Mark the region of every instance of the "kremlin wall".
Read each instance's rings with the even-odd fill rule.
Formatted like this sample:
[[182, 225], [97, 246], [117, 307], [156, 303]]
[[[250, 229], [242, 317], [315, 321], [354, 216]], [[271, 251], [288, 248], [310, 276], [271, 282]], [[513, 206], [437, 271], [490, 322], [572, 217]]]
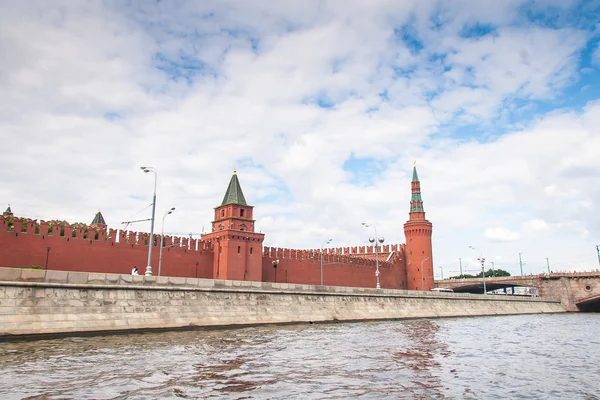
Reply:
[[[321, 256], [323, 261], [323, 284], [329, 286], [376, 288], [376, 256], [374, 246], [366, 246], [323, 249], [303, 250], [263, 247], [265, 234], [254, 232], [253, 207], [246, 203], [237, 174], [234, 172], [221, 204], [215, 208], [211, 231], [197, 239], [167, 236], [162, 241], [160, 235], [155, 235], [152, 263], [153, 274], [158, 275], [159, 247], [163, 241], [162, 276], [321, 285]], [[43, 269], [69, 271], [127, 274], [135, 264], [143, 275], [147, 263], [149, 234], [108, 228], [100, 211], [89, 226], [51, 223], [15, 217], [10, 207], [0, 217], [0, 267], [25, 267], [38, 266]], [[416, 168], [413, 167], [409, 219], [403, 226], [407, 243], [378, 246], [378, 256], [381, 287], [387, 289], [429, 290], [434, 287], [431, 238], [433, 225], [426, 220]]]

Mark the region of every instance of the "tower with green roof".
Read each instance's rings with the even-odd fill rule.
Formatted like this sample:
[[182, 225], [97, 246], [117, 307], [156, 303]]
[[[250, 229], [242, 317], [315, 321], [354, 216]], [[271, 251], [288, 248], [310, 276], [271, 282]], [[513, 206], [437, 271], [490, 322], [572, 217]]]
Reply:
[[103, 216], [101, 212], [99, 210], [95, 215], [94, 219], [93, 220], [90, 225], [90, 227], [95, 228], [107, 228], [107, 225]]
[[202, 240], [210, 242], [214, 253], [213, 270], [213, 278], [218, 279], [262, 281], [262, 245], [264, 238], [264, 234], [255, 232], [255, 221], [253, 217], [253, 206], [248, 205], [242, 190], [236, 171], [234, 170], [221, 204], [214, 209], [214, 218], [212, 222], [212, 232], [202, 235]]
[[432, 250], [432, 224], [425, 218], [425, 214], [421, 192], [420, 183], [415, 165], [413, 168], [411, 187], [412, 192], [410, 204], [409, 219], [404, 225], [404, 229], [406, 240], [405, 254], [406, 258], [407, 284], [407, 289], [412, 290], [431, 290], [434, 286], [434, 282]]

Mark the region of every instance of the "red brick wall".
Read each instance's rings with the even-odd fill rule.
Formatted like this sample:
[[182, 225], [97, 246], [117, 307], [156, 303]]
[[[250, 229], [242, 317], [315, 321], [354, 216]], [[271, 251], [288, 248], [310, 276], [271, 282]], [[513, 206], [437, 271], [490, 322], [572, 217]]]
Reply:
[[[27, 226], [28, 233], [21, 233], [21, 222], [15, 221], [14, 230], [9, 232], [6, 220], [0, 217], [0, 266], [5, 267], [19, 266], [24, 267], [35, 265], [45, 268], [47, 259], [47, 268], [56, 270], [115, 273], [130, 273], [133, 266], [137, 266], [140, 274], [145, 273], [147, 263], [148, 249], [147, 245], [126, 243], [127, 236], [131, 239], [135, 238], [135, 233], [121, 233], [119, 242], [115, 242], [115, 236], [121, 232], [111, 230], [112, 237], [106, 240], [106, 231], [100, 234], [98, 240], [83, 239], [83, 231], [77, 233], [76, 239], [71, 237], [72, 228], [65, 229], [65, 236], [60, 236], [60, 232], [56, 231], [51, 235], [34, 233], [35, 225]], [[166, 246], [171, 246], [174, 242], [175, 246], [163, 248], [162, 275], [186, 277], [212, 278], [212, 267], [213, 253], [208, 249], [195, 250], [196, 241], [188, 242], [186, 238], [168, 238]], [[153, 274], [158, 275], [159, 247], [155, 246], [152, 260]], [[42, 224], [39, 232], [47, 232], [47, 225]], [[95, 231], [90, 231], [88, 237], [95, 238]], [[193, 244], [193, 250], [187, 248]], [[144, 244], [143, 238], [139, 241]]]
[[[44, 268], [48, 256], [48, 269], [74, 271], [116, 273], [129, 273], [135, 264], [142, 275], [146, 270], [148, 247], [144, 244], [148, 234], [112, 230], [99, 232], [97, 240], [95, 230], [88, 230], [87, 235], [90, 239], [84, 239], [84, 230], [77, 230], [75, 238], [71, 237], [73, 228], [66, 227], [63, 237], [57, 228], [52, 234], [35, 234], [35, 221], [27, 224], [27, 233], [21, 233], [22, 221], [16, 221], [12, 231], [8, 231], [8, 221], [0, 215], [0, 267], [27, 266], [38, 265]], [[275, 273], [272, 262], [275, 258], [281, 260], [277, 272], [277, 282], [320, 284], [320, 258], [317, 250], [297, 250], [266, 248], [261, 252], [263, 234], [247, 233], [248, 236], [256, 235], [255, 241], [227, 240], [231, 246], [225, 246], [221, 254], [221, 267], [230, 264], [219, 278], [260, 281], [275, 281]], [[217, 259], [217, 242], [189, 240], [188, 238], [166, 237], [163, 251], [162, 276], [215, 278]], [[324, 284], [334, 286], [375, 287], [376, 281], [373, 247], [325, 249], [323, 258]], [[406, 289], [406, 268], [404, 258], [404, 245], [381, 246], [381, 260], [394, 253], [390, 262], [380, 261], [380, 281], [383, 288]], [[158, 276], [159, 247], [155, 246], [153, 252], [153, 274]], [[41, 221], [40, 232], [48, 232], [48, 225]], [[249, 256], [249, 247], [253, 247], [253, 255]], [[244, 278], [243, 264], [248, 267]], [[160, 237], [156, 237], [156, 243], [160, 243]], [[237, 246], [241, 247], [238, 255]]]
[[[263, 259], [262, 281], [286, 283], [298, 283], [314, 285], [320, 285], [320, 254], [316, 251], [302, 251], [286, 249], [279, 249], [265, 248], [265, 255]], [[376, 266], [374, 260], [363, 258], [351, 253], [349, 249], [340, 249], [343, 255], [323, 254], [323, 281], [325, 285], [334, 286], [367, 287], [375, 288], [376, 284]], [[380, 284], [382, 288], [405, 289], [405, 278], [406, 274], [402, 251], [389, 262], [380, 262]], [[276, 272], [272, 262], [276, 259], [280, 260]]]

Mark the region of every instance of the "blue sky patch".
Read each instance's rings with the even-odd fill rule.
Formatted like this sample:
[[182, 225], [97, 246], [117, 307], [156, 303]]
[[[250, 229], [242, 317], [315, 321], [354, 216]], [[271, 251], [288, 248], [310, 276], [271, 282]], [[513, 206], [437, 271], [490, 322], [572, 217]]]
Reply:
[[424, 48], [424, 44], [419, 38], [417, 33], [413, 25], [404, 25], [402, 28], [393, 30], [396, 36], [409, 50], [413, 54], [417, 54]]
[[376, 159], [372, 157], [356, 157], [354, 153], [352, 153], [350, 158], [345, 161], [343, 165], [343, 170], [347, 172], [351, 173], [350, 183], [368, 186], [372, 185], [377, 178], [384, 172], [386, 164], [385, 161]]
[[496, 30], [494, 26], [490, 24], [485, 24], [477, 22], [478, 23], [463, 26], [462, 30], [459, 34], [460, 37], [467, 38], [479, 38], [491, 34], [495, 34]]

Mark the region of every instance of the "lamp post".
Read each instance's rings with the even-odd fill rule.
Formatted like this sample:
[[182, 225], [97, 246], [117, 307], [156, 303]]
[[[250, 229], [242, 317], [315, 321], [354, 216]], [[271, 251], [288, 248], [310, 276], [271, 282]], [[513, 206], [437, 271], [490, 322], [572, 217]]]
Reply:
[[378, 238], [377, 233], [376, 226], [372, 224], [366, 223], [363, 222], [362, 225], [366, 227], [374, 227], [375, 237], [370, 237], [368, 242], [372, 243], [375, 249], [375, 253], [376, 257], [375, 259], [376, 263], [376, 288], [380, 290], [380, 278], [379, 265], [378, 248], [379, 244], [377, 242], [383, 244], [385, 239], [382, 237]]
[[152, 172], [154, 173], [154, 187], [152, 209], [151, 226], [149, 243], [148, 258], [148, 263], [145, 274], [147, 276], [152, 276], [152, 268], [151, 264], [152, 258], [153, 240], [155, 215], [156, 197], [157, 177], [157, 172], [155, 168], [151, 167], [145, 167], [140, 167], [145, 173]]
[[277, 259], [273, 261], [272, 262], [274, 270], [274, 280], [276, 284], [276, 276], [277, 268], [279, 263], [279, 259]]
[[51, 246], [47, 246], [47, 247], [46, 251], [47, 250], [45, 266], [45, 270], [49, 269], [48, 268], [49, 253], [51, 249]]
[[549, 257], [546, 257], [547, 265], [547, 271], [549, 275], [550, 273], [550, 268], [549, 261]]
[[[487, 294], [485, 277], [485, 271], [484, 269], [485, 259], [482, 255], [482, 251], [480, 249], [480, 257], [477, 258], [477, 259], [481, 264], [482, 273], [483, 285], [483, 293], [486, 294]], [[476, 251], [477, 250], [475, 247], [471, 246], [468, 247]]]
[[424, 291], [424, 276], [423, 263], [428, 260], [429, 260], [429, 257], [424, 259], [421, 262], [421, 269], [422, 287], [422, 291]]
[[520, 271], [520, 275], [523, 276], [523, 269], [522, 254], [524, 253], [519, 253], [519, 259]]
[[320, 285], [322, 286], [324, 285], [323, 266], [323, 247], [328, 244], [332, 241], [332, 239], [328, 239], [321, 247], [320, 260]]
[[443, 273], [443, 266], [438, 267], [440, 268], [441, 272], [441, 280], [445, 279], [444, 278]]
[[495, 277], [495, 263], [492, 261], [490, 261], [490, 262], [492, 266], [492, 276]]
[[600, 245], [596, 245], [597, 255], [598, 253], [598, 260], [600, 266]]
[[162, 259], [162, 255], [164, 244], [164, 223], [166, 216], [172, 213], [175, 209], [175, 207], [173, 207], [164, 214], [162, 221], [161, 239], [160, 244], [159, 257], [158, 276], [161, 276]]
[[463, 271], [462, 266], [462, 258], [459, 258], [460, 275], [460, 278], [463, 279], [464, 279]]

